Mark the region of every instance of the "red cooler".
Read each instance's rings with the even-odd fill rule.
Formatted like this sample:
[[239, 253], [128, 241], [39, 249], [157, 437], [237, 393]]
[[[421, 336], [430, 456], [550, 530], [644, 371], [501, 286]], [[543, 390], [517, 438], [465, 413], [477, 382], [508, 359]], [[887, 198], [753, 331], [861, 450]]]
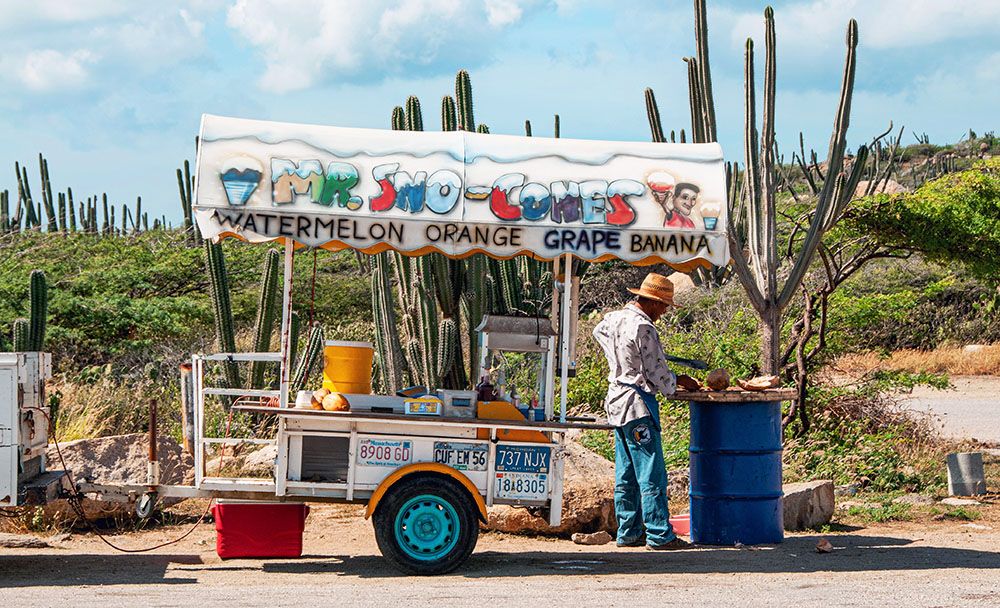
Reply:
[[212, 509], [217, 535], [217, 553], [222, 559], [239, 558], [277, 558], [300, 557], [302, 553], [302, 540], [305, 521], [310, 509], [307, 505], [295, 503], [253, 503], [227, 502], [214, 505]]

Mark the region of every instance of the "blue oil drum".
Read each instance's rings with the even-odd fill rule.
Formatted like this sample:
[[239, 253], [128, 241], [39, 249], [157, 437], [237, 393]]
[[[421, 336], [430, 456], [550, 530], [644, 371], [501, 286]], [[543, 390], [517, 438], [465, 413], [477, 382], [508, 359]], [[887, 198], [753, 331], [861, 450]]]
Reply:
[[728, 403], [691, 402], [690, 489], [691, 539], [696, 544], [730, 546], [739, 543], [747, 545], [779, 543], [783, 541], [781, 401]]

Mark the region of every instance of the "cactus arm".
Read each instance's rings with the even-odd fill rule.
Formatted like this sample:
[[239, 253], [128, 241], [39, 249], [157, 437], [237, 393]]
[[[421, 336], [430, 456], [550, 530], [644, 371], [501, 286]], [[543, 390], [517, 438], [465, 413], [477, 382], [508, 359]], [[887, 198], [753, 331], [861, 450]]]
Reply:
[[775, 186], [775, 125], [776, 69], [776, 46], [775, 27], [772, 8], [768, 6], [765, 10], [765, 64], [763, 113], [761, 127], [761, 149], [762, 163], [758, 180], [760, 191], [759, 200], [763, 207], [759, 227], [760, 240], [758, 245], [764, 279], [763, 294], [767, 300], [773, 302], [777, 296], [777, 268], [778, 264]]
[[[809, 229], [804, 239], [799, 256], [795, 261], [777, 300], [778, 308], [784, 308], [796, 293], [818, 247], [824, 233], [853, 195], [853, 191], [849, 192], [842, 192], [841, 198], [848, 197], [847, 200], [836, 201], [833, 196], [836, 185], [836, 178], [841, 172], [846, 146], [846, 135], [848, 129], [855, 77], [856, 53], [858, 38], [857, 22], [853, 19], [849, 22], [846, 40], [847, 50], [838, 110], [835, 120], [827, 160], [827, 176], [819, 195], [816, 211], [810, 223]], [[860, 171], [864, 163], [855, 163], [855, 171]], [[861, 148], [858, 160], [861, 160]]]
[[717, 141], [716, 118], [713, 91], [710, 68], [708, 38], [708, 30], [706, 4], [705, 0], [694, 0], [695, 26], [695, 35], [697, 54], [697, 70], [701, 99], [702, 121], [704, 141], [713, 142]]
[[650, 88], [646, 88], [644, 92], [647, 114], [653, 142], [662, 143], [666, 141], [663, 131], [661, 121], [661, 116], [656, 101], [654, 91]]

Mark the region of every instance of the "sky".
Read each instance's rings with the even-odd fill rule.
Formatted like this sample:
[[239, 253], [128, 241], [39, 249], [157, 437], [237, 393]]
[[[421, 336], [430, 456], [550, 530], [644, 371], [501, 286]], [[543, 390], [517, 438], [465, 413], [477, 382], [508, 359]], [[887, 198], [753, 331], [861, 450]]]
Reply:
[[[141, 195], [144, 208], [175, 222], [181, 215], [174, 170], [186, 159], [194, 160], [194, 142], [202, 113], [337, 126], [388, 128], [392, 108], [414, 94], [421, 99], [426, 127], [438, 128], [441, 96], [454, 93], [454, 74], [463, 67], [471, 72], [477, 122], [487, 124], [493, 133], [523, 134], [525, 119], [531, 120], [535, 136], [552, 136], [553, 114], [560, 114], [562, 137], [649, 141], [643, 89], [655, 89], [665, 130], [690, 130], [685, 57], [695, 54], [691, 0], [160, 0], [149, 4], [125, 0], [0, 0], [0, 188], [15, 191], [14, 160], [25, 162], [36, 185], [39, 151], [47, 157], [54, 189], [72, 187], [76, 198], [107, 192], [113, 202], [132, 202]], [[904, 144], [925, 132], [934, 143], [955, 142], [972, 128], [980, 133], [997, 129], [1000, 94], [1000, 0], [776, 0], [778, 145], [790, 154], [802, 131], [807, 145], [825, 155], [842, 79], [847, 22], [856, 17], [860, 31], [856, 87], [849, 139], [852, 149], [893, 125], [905, 127]], [[763, 3], [755, 0], [709, 0], [710, 53], [720, 139], [728, 160], [742, 161], [744, 41], [750, 36], [758, 42], [758, 91], [763, 63]]]

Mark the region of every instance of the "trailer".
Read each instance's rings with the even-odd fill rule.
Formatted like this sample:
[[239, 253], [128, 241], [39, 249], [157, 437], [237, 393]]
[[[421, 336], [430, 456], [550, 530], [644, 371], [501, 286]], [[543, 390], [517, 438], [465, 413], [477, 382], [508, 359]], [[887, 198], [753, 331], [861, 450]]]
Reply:
[[[728, 263], [725, 169], [718, 144], [629, 143], [517, 137], [459, 132], [430, 133], [355, 129], [246, 120], [205, 115], [199, 138], [194, 215], [204, 239], [282, 244], [284, 251], [280, 352], [199, 354], [192, 357], [194, 485], [160, 485], [154, 463], [145, 484], [115, 486], [78, 483], [77, 490], [110, 499], [136, 501], [139, 512], [148, 513], [157, 499], [197, 497], [264, 502], [344, 502], [365, 504], [381, 553], [404, 571], [419, 574], [441, 574], [460, 566], [472, 552], [489, 507], [502, 504], [534, 509], [556, 527], [562, 518], [564, 443], [570, 429], [610, 429], [607, 425], [566, 419], [568, 381], [575, 373], [575, 340], [579, 287], [573, 264], [617, 260], [634, 265], [665, 264], [682, 271]], [[309, 391], [290, 394], [293, 261], [298, 250], [353, 250], [366, 255], [396, 254], [409, 258], [436, 253], [458, 261], [478, 254], [505, 261], [522, 255], [552, 265], [551, 317], [485, 317], [477, 320], [480, 357], [473, 379], [488, 378], [494, 392], [413, 387], [390, 396], [340, 390], [348, 411], [316, 410]], [[275, 388], [255, 390], [213, 385], [215, 366], [254, 363], [276, 366], [280, 380]], [[531, 356], [537, 379], [527, 411], [495, 375], [507, 353]], [[225, 458], [237, 448], [276, 449], [271, 475], [257, 478], [226, 473]], [[236, 435], [229, 424], [235, 416], [248, 420], [276, 417], [274, 436]], [[683, 188], [694, 205], [673, 205], [674, 190]]]

